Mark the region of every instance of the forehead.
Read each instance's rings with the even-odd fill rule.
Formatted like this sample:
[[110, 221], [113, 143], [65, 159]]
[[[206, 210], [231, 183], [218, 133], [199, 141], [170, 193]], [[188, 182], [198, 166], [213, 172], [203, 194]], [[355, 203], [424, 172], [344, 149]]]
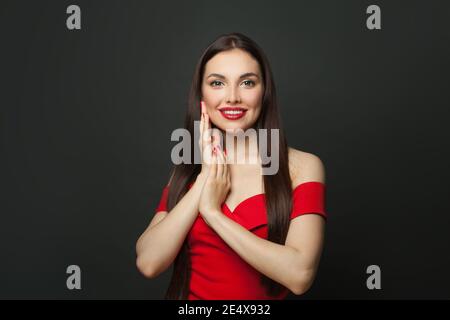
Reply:
[[260, 75], [260, 69], [259, 64], [255, 58], [245, 51], [238, 49], [231, 49], [233, 50], [224, 51], [217, 54], [212, 58], [208, 61], [205, 67], [205, 75], [207, 76], [211, 73], [218, 73], [223, 75], [227, 77], [239, 77], [242, 73], [252, 72]]

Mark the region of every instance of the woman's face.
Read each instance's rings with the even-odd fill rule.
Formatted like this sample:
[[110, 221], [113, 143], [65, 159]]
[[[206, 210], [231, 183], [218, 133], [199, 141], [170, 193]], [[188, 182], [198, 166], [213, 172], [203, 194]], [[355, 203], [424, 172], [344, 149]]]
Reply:
[[263, 91], [263, 82], [259, 64], [249, 53], [240, 49], [231, 49], [233, 50], [224, 51], [217, 54], [207, 62], [202, 81], [202, 99], [205, 103], [206, 109], [212, 123], [217, 127], [225, 131], [228, 129], [234, 132], [237, 129], [245, 130], [252, 127], [260, 116]]

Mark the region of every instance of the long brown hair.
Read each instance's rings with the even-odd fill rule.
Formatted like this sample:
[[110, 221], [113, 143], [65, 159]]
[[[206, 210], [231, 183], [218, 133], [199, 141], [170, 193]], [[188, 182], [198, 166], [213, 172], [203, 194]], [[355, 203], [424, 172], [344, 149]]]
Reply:
[[[273, 175], [264, 175], [264, 187], [268, 224], [268, 240], [280, 244], [285, 244], [289, 223], [289, 218], [292, 206], [291, 199], [292, 190], [288, 164], [288, 151], [287, 142], [281, 124], [278, 108], [274, 80], [268, 60], [260, 47], [251, 39], [239, 33], [232, 33], [220, 36], [207, 47], [196, 66], [190, 90], [187, 113], [185, 119], [185, 127], [194, 138], [194, 120], [200, 121], [201, 84], [206, 63], [218, 53], [236, 48], [246, 51], [258, 61], [262, 73], [264, 88], [261, 113], [254, 127], [256, 129], [267, 129], [269, 134], [271, 129], [279, 129], [279, 171]], [[174, 268], [169, 287], [164, 299], [188, 299], [191, 270], [188, 242], [186, 238], [174, 262]], [[169, 212], [187, 192], [189, 184], [194, 181], [201, 169], [201, 164], [194, 164], [194, 154], [191, 153], [191, 164], [182, 163], [173, 167], [172, 176], [169, 188], [168, 205]], [[275, 296], [281, 293], [285, 288], [278, 283], [262, 274], [261, 281], [267, 291], [268, 295]], [[197, 141], [191, 140], [191, 151], [198, 147]], [[268, 139], [267, 151], [270, 158], [270, 139]]]

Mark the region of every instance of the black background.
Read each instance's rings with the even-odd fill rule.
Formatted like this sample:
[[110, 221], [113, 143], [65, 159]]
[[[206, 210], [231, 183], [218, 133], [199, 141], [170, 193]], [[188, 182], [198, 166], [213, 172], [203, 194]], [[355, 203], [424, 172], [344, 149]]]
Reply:
[[[135, 268], [135, 242], [152, 217], [170, 169], [171, 131], [182, 126], [188, 91], [194, 67], [204, 48], [220, 34], [235, 31], [246, 34], [260, 44], [270, 59], [278, 90], [282, 116], [290, 146], [318, 155], [325, 164], [327, 177], [327, 211], [329, 215], [325, 248], [314, 286], [301, 299], [353, 299], [449, 298], [450, 273], [449, 246], [449, 106], [450, 6], [444, 1], [124, 1], [97, 1], [3, 1], [0, 8], [1, 62], [1, 178], [2, 190], [0, 232], [0, 298], [161, 299], [167, 286], [171, 269], [155, 280], [145, 279]], [[82, 291], [66, 289], [66, 267], [72, 264], [80, 265], [82, 272]], [[66, 9], [71, 3], [81, 6], [82, 29], [71, 31], [66, 28]], [[367, 290], [366, 285], [366, 267], [372, 264], [381, 266], [381, 290]], [[380, 5], [382, 30], [366, 29], [366, 8], [372, 4]]]

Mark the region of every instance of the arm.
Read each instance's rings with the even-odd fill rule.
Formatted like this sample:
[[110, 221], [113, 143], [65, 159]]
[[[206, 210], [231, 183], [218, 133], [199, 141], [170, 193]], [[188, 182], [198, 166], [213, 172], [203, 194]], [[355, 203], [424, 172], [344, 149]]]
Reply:
[[[324, 220], [320, 215], [312, 214], [299, 216], [291, 220], [285, 244], [278, 244], [259, 237], [226, 216], [214, 207], [204, 213], [200, 211], [210, 226], [240, 257], [261, 273], [283, 285], [298, 295], [307, 291], [313, 282], [322, 251], [324, 236]], [[296, 173], [293, 179], [294, 185], [308, 181], [317, 181], [325, 183], [324, 167], [320, 159], [313, 155], [309, 154], [302, 157], [302, 161], [295, 159], [297, 166], [293, 166]]]
[[212, 142], [210, 129], [211, 125], [208, 114], [202, 101], [202, 111], [200, 125], [200, 134], [199, 145], [202, 156], [202, 169], [193, 185], [171, 211], [169, 215], [166, 211], [157, 212], [149, 225], [145, 231], [139, 238], [136, 244], [136, 249], [137, 257], [136, 264], [139, 270], [147, 277], [151, 278], [155, 277], [168, 268], [176, 257], [191, 227], [198, 215], [199, 209], [199, 201], [209, 168], [209, 164], [204, 160], [208, 157], [203, 157], [203, 155], [208, 155], [211, 151]]
[[207, 222], [229, 246], [244, 260], [260, 272], [272, 279], [280, 283], [297, 295], [302, 294], [309, 288], [313, 281], [321, 252], [323, 240], [323, 233], [324, 223], [323, 218], [317, 215], [308, 215], [300, 216], [292, 220], [288, 233], [288, 237], [285, 245], [281, 245], [264, 239], [259, 237], [221, 213], [212, 213]]
[[193, 223], [198, 215], [198, 205], [205, 178], [204, 174], [200, 174], [197, 178], [194, 184], [185, 195], [169, 213], [163, 211], [156, 213], [149, 226], [139, 238], [136, 244], [136, 248], [137, 258], [136, 263], [139, 270], [147, 277], [151, 278], [155, 277], [168, 268], [177, 255]]

